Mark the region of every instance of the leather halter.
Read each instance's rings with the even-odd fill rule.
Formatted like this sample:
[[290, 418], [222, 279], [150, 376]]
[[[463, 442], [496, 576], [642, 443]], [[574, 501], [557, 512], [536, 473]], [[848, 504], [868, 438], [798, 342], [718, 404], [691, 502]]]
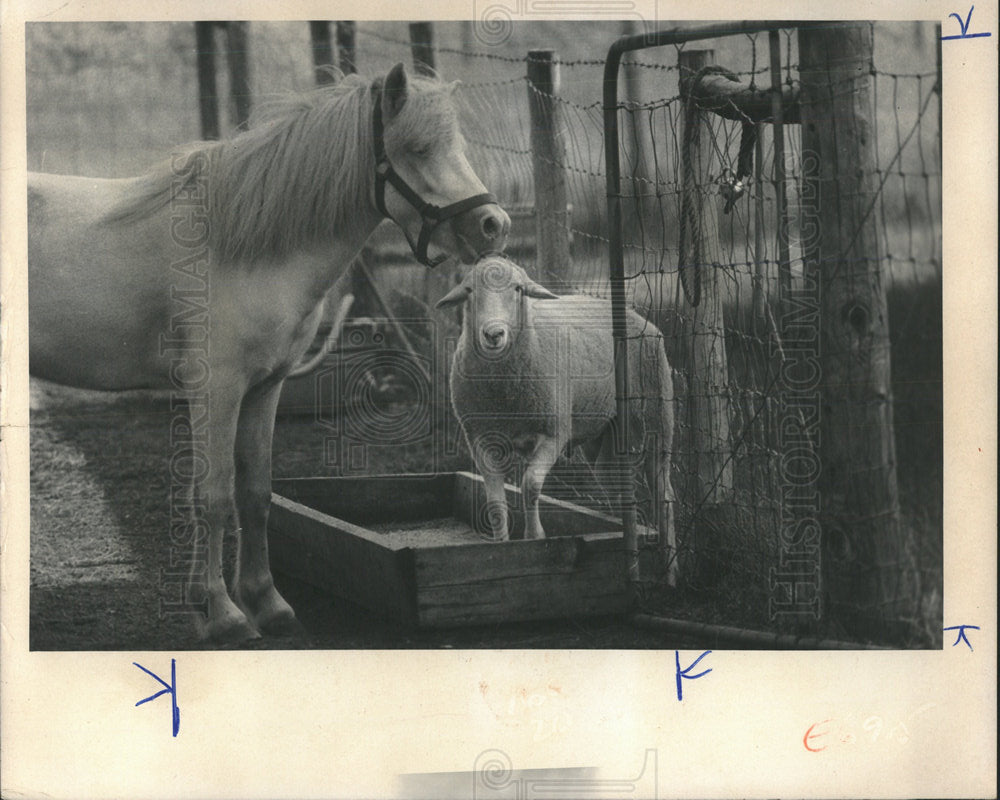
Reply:
[[417, 243], [413, 243], [404, 228], [400, 225], [417, 260], [428, 267], [433, 268], [445, 261], [449, 256], [443, 253], [434, 259], [428, 259], [427, 248], [434, 231], [443, 222], [480, 205], [499, 204], [495, 196], [490, 193], [478, 194], [442, 207], [424, 201], [394, 169], [386, 153], [384, 141], [384, 130], [381, 105], [382, 95], [380, 84], [373, 84], [373, 134], [376, 165], [375, 201], [378, 209], [383, 216], [396, 222], [388, 212], [385, 203], [385, 186], [388, 181], [419, 214], [423, 220]]

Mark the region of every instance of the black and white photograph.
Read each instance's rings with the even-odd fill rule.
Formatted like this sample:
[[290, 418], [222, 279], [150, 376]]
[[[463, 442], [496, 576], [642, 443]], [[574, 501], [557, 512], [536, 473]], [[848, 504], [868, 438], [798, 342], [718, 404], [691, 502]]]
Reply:
[[490, 27], [470, 22], [30, 23], [26, 29], [32, 495], [31, 647], [47, 650], [190, 646], [656, 648], [726, 644], [734, 648], [941, 647], [942, 635], [942, 409], [940, 84], [933, 23], [689, 25], [658, 41], [634, 23], [542, 22]]
[[[530, 665], [576, 662], [587, 677], [625, 693], [621, 663], [657, 663], [671, 711], [719, 684], [714, 716], [754, 691], [727, 686], [725, 655], [770, 665], [806, 697], [825, 682], [785, 664], [862, 664], [868, 659], [946, 656], [983, 668], [979, 648], [995, 651], [995, 609], [967, 619], [948, 551], [963, 506], [945, 444], [962, 440], [964, 469], [996, 472], [995, 356], [948, 356], [965, 335], [947, 326], [946, 297], [996, 286], [995, 264], [986, 284], [945, 282], [946, 210], [958, 185], [945, 135], [963, 122], [948, 115], [947, 65], [959, 48], [995, 48], [996, 8], [902, 19], [760, 19], [668, 19], [664, 4], [577, 19], [531, 2], [470, 7], [462, 19], [113, 18], [27, 18], [23, 25], [23, 182], [5, 181], [4, 202], [26, 244], [3, 251], [26, 285], [23, 341], [4, 328], [4, 358], [24, 363], [24, 413], [3, 423], [26, 431], [24, 565], [26, 657], [120, 658], [137, 693], [124, 710], [176, 742], [205, 712], [184, 694], [197, 655], [274, 666], [300, 656], [349, 685], [360, 664], [437, 664], [442, 688], [459, 662], [525, 665], [482, 670], [466, 687], [491, 722], [518, 739], [480, 737], [467, 716], [458, 767], [441, 754], [382, 765], [400, 797], [539, 797], [571, 785], [580, 796], [676, 796], [665, 776], [677, 756], [660, 734], [636, 735], [617, 773], [595, 766], [594, 749], [557, 750], [595, 709], [572, 681]], [[850, 707], [804, 703], [801, 719], [782, 703], [769, 730], [795, 739], [795, 767], [777, 783], [750, 776], [741, 796], [810, 796], [787, 788], [794, 777], [850, 771], [848, 749], [868, 765], [843, 786], [932, 747], [920, 715], [943, 715], [947, 703], [903, 682], [878, 700], [866, 677]], [[969, 380], [970, 414], [988, 425], [981, 441], [950, 434], [948, 382]], [[986, 537], [985, 562], [995, 556], [995, 487], [980, 516], [969, 506], [968, 536]], [[232, 790], [241, 796], [344, 796], [305, 790], [295, 779]], [[723, 796], [737, 785], [728, 767], [689, 796]], [[373, 697], [384, 673], [362, 673], [356, 697]], [[929, 787], [916, 778], [893, 789], [870, 783], [872, 797]], [[638, 678], [629, 706], [638, 712], [651, 684]], [[530, 742], [568, 757], [534, 763]], [[255, 686], [265, 673], [241, 667], [236, 674]], [[463, 716], [441, 701], [431, 716]]]

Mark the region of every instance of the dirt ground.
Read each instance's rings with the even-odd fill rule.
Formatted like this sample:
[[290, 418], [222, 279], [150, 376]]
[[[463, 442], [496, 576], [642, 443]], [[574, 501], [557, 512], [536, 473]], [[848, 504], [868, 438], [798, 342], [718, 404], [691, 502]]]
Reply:
[[[200, 648], [190, 618], [160, 614], [161, 576], [169, 551], [169, 406], [164, 400], [145, 396], [112, 396], [80, 392], [38, 383], [33, 385], [31, 425], [31, 604], [30, 647], [34, 650], [144, 650]], [[394, 625], [342, 599], [326, 595], [277, 575], [278, 587], [295, 608], [307, 633], [288, 639], [267, 638], [241, 646], [248, 649], [434, 648], [441, 647], [671, 648], [685, 643], [661, 633], [637, 630], [620, 617], [570, 619], [423, 632]], [[338, 474], [324, 458], [324, 443], [332, 433], [306, 415], [279, 419], [274, 439], [274, 477], [290, 477]], [[366, 470], [371, 473], [427, 471], [426, 445], [370, 449]], [[458, 455], [439, 463], [440, 469], [469, 469], [465, 455]]]

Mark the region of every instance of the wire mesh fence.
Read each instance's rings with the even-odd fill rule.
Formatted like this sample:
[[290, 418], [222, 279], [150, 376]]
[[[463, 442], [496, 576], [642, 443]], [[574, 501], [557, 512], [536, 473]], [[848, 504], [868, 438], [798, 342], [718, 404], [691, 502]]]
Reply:
[[[890, 341], [902, 362], [915, 352], [895, 326], [919, 316], [924, 333], [940, 341], [940, 311], [926, 298], [940, 292], [940, 171], [935, 72], [903, 74], [880, 71], [872, 58], [859, 77], [840, 78], [833, 67], [812, 79], [811, 103], [833, 108], [841, 101], [863, 106], [863, 123], [842, 129], [834, 147], [820, 147], [799, 92], [802, 69], [794, 31], [782, 31], [774, 79], [802, 104], [800, 125], [784, 125], [781, 139], [733, 102], [729, 120], [696, 98], [698, 82], [713, 73], [746, 83], [749, 92], [770, 85], [767, 33], [749, 34], [749, 68], [725, 62], [718, 71], [705, 42], [675, 49], [678, 66], [660, 99], [620, 104], [624, 270], [628, 296], [663, 333], [677, 376], [678, 407], [674, 468], [678, 493], [680, 557], [693, 594], [712, 592], [714, 611], [747, 625], [854, 638], [874, 637], [912, 646], [936, 641], [940, 607], [939, 519], [928, 527], [922, 502], [908, 508], [896, 495], [897, 474], [906, 486], [928, 466], [912, 449], [914, 437], [930, 436], [936, 463], [941, 453], [933, 415], [916, 422], [923, 429], [893, 429], [893, 402], [921, 402], [926, 413], [940, 413], [937, 378], [912, 381], [897, 367], [889, 386]], [[753, 170], [740, 185], [739, 153], [749, 151], [748, 132], [759, 137]], [[847, 139], [864, 142], [873, 135], [871, 163], [853, 161]], [[855, 331], [837, 332], [833, 315], [851, 317]], [[856, 590], [839, 596], [831, 586]], [[904, 467], [896, 452], [913, 458]], [[863, 452], [857, 441], [879, 451]]]

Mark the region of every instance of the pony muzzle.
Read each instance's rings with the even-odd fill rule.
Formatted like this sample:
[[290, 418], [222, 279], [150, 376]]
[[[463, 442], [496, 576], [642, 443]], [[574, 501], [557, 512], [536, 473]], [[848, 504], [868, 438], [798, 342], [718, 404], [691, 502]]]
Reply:
[[[511, 223], [508, 214], [494, 202], [480, 203], [461, 210], [448, 219], [433, 220], [425, 218], [414, 252], [423, 263], [428, 263], [427, 248], [433, 243], [434, 247], [453, 252], [460, 261], [466, 264], [472, 264], [485, 256], [500, 253], [505, 246]], [[445, 259], [440, 256], [434, 260], [435, 265]], [[450, 244], [442, 237], [451, 235], [452, 239]], [[471, 199], [479, 200], [482, 196]]]
[[470, 265], [483, 256], [503, 252], [511, 226], [511, 221], [508, 215], [499, 205], [490, 204], [476, 207], [454, 218], [452, 222], [453, 233], [464, 251], [462, 260]]

